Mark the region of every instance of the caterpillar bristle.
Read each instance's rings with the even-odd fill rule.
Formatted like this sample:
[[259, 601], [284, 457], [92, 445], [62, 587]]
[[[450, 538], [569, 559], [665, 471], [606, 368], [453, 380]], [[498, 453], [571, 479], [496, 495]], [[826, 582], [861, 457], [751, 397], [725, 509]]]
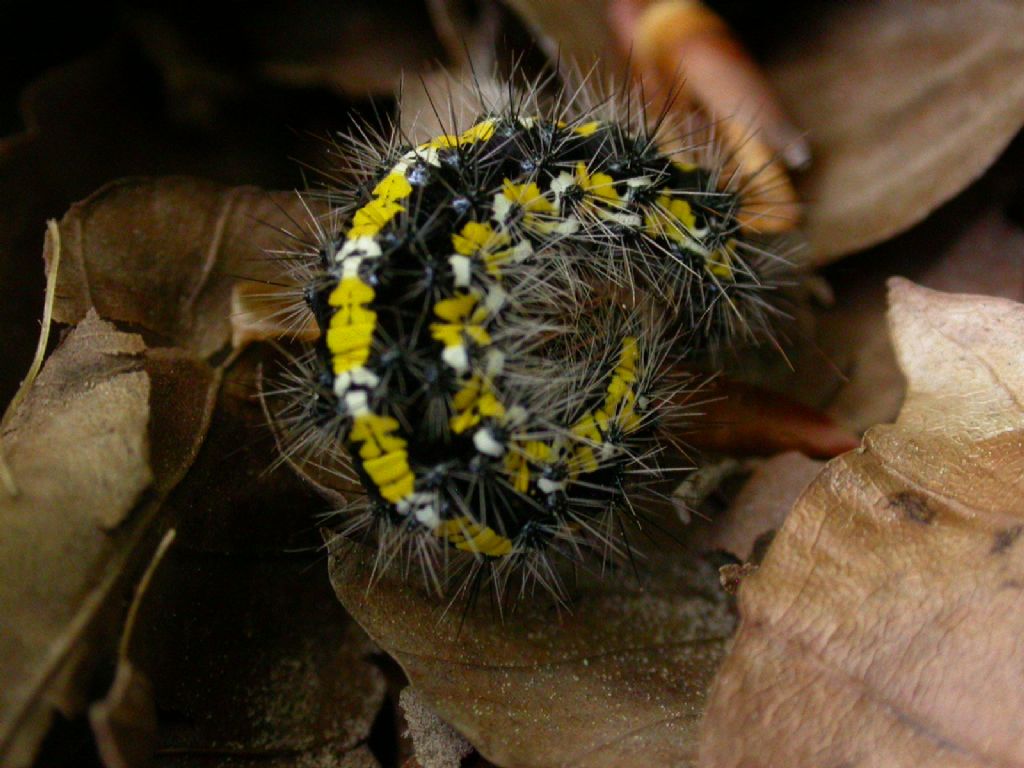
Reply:
[[443, 100], [427, 96], [432, 138], [410, 140], [399, 118], [382, 131], [362, 123], [329, 150], [337, 163], [307, 195], [310, 241], [272, 254], [282, 265], [295, 305], [278, 316], [291, 328], [315, 319], [321, 338], [306, 352], [288, 357], [281, 377], [265, 391], [284, 461], [360, 485], [344, 508], [323, 519], [343, 536], [365, 540], [377, 548], [370, 583], [392, 568], [440, 593], [473, 602], [487, 589], [499, 606], [542, 590], [564, 604], [568, 599], [567, 576], [595, 556], [601, 564], [635, 558], [624, 527], [657, 528], [644, 511], [648, 499], [663, 498], [664, 483], [694, 463], [677, 435], [686, 428], [706, 377], [695, 373], [697, 361], [713, 359], [724, 349], [771, 336], [785, 259], [740, 216], [757, 170], [741, 169], [714, 141], [714, 129], [673, 123], [663, 102], [654, 116], [632, 88], [592, 89], [586, 77], [558, 91], [550, 72], [522, 85], [497, 88], [474, 74], [467, 84], [450, 82]]

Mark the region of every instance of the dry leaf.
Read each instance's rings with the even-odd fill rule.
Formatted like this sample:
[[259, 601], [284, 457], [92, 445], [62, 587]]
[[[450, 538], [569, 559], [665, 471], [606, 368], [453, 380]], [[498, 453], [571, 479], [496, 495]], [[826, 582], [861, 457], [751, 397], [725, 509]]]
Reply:
[[802, 14], [795, 28], [787, 31], [767, 63], [768, 73], [798, 125], [807, 130], [815, 160], [809, 174], [800, 180], [799, 190], [808, 207], [805, 227], [814, 261], [823, 263], [885, 240], [909, 228], [980, 177], [1024, 125], [1024, 8], [1019, 3], [1002, 0], [969, 3], [905, 0], [883, 3], [864, 1], [822, 5]]
[[796, 504], [761, 567], [740, 589], [741, 627], [713, 688], [703, 729], [701, 759], [704, 766], [983, 766], [1024, 764], [1024, 669], [1023, 550], [1024, 446], [1024, 306], [1002, 299], [940, 293], [892, 280], [890, 322], [899, 362], [909, 381], [909, 393], [896, 424], [869, 429], [862, 448], [832, 461]]
[[456, 731], [436, 714], [416, 691], [412, 687], [407, 687], [400, 692], [400, 702], [405, 720], [408, 726], [408, 734], [413, 743], [415, 751], [415, 760], [421, 768], [459, 768], [462, 760], [473, 752], [473, 747]]
[[130, 661], [120, 660], [114, 681], [106, 698], [91, 705], [89, 711], [90, 724], [96, 737], [97, 747], [105, 768], [134, 768], [145, 765], [150, 758], [158, 727], [152, 684], [146, 676], [138, 671]]
[[208, 357], [228, 346], [231, 338], [231, 292], [236, 280], [272, 280], [280, 277], [281, 267], [264, 252], [282, 245], [282, 236], [274, 227], [282, 227], [298, 235], [305, 214], [295, 193], [271, 193], [252, 188], [229, 188], [192, 178], [167, 178], [156, 180], [125, 180], [112, 183], [71, 208], [61, 222], [64, 252], [54, 316], [60, 322], [75, 323], [93, 306], [104, 318], [135, 324]]
[[573, 0], [503, 0], [507, 5], [522, 18], [534, 35], [538, 44], [552, 61], [572, 62], [581, 72], [586, 72], [597, 63], [621, 62], [621, 58], [617, 55], [615, 42], [608, 28], [607, 0], [587, 0], [580, 2]]
[[[175, 520], [180, 539], [188, 548], [200, 551], [268, 556], [283, 551], [314, 551], [322, 544], [314, 522], [327, 506], [322, 498], [287, 466], [277, 464], [278, 452], [271, 430], [258, 403], [258, 383], [264, 350], [254, 348], [245, 352], [227, 372], [205, 441], [189, 473], [168, 497], [166, 504]], [[275, 369], [271, 363], [263, 375], [272, 375]]]
[[731, 503], [725, 513], [700, 533], [699, 543], [703, 548], [728, 552], [741, 560], [749, 560], [754, 552], [755, 545], [762, 536], [781, 527], [797, 498], [819, 472], [823, 464], [796, 452], [786, 452], [759, 463]]
[[394, 0], [385, 4], [368, 0], [350, 0], [344, 4], [318, 0], [297, 5], [286, 2], [265, 2], [232, 15], [230, 32], [210, 35], [211, 18], [199, 25], [191, 9], [169, 6], [132, 9], [127, 16], [128, 28], [163, 75], [174, 110], [190, 121], [205, 122], [255, 92], [265, 92], [267, 82], [291, 89], [321, 89], [361, 99], [371, 95], [391, 96], [397, 90], [403, 74], [421, 70], [441, 57], [442, 49], [432, 33], [430, 19], [422, 2]]
[[431, 29], [430, 19], [422, 2], [392, 2], [384, 4], [370, 0], [340, 4], [325, 0], [316, 3], [265, 5], [249, 16], [247, 29], [263, 61], [260, 67], [266, 76], [290, 87], [324, 87], [357, 97], [375, 94], [390, 96], [399, 88], [403, 75], [426, 70], [441, 58], [442, 50]]
[[756, 455], [763, 456], [791, 450], [800, 451], [814, 457], [829, 458], [858, 445], [855, 436], [821, 411], [801, 404], [783, 395], [740, 382], [719, 378], [697, 393], [699, 414], [692, 416], [692, 430], [682, 433], [683, 439], [701, 451], [720, 452], [736, 456]]
[[147, 593], [153, 577], [177, 536], [174, 529], [169, 529], [164, 535], [139, 581], [125, 619], [125, 626], [118, 649], [117, 665], [113, 682], [105, 698], [91, 704], [88, 713], [89, 723], [95, 739], [96, 749], [106, 768], [131, 768], [147, 765], [153, 751], [158, 728], [157, 715], [152, 683], [145, 673], [139, 670], [131, 658], [130, 638], [134, 630], [140, 606]]
[[692, 557], [658, 556], [643, 565], [646, 590], [628, 573], [608, 574], [607, 578], [584, 577], [569, 611], [559, 610], [540, 595], [525, 599], [503, 622], [485, 596], [467, 613], [423, 592], [416, 581], [405, 583], [391, 572], [370, 586], [371, 552], [360, 546], [337, 540], [332, 543], [331, 580], [340, 599], [371, 636], [402, 665], [416, 691], [431, 708], [464, 735], [487, 759], [501, 766], [643, 766], [680, 764], [694, 757], [693, 735], [707, 687], [733, 628], [732, 613], [712, 567]]
[[150, 356], [138, 335], [122, 333], [90, 313], [51, 356], [28, 396], [3, 435], [3, 448], [21, 493], [14, 498], [0, 492], [0, 559], [4, 633], [0, 634], [0, 677], [6, 682], [0, 691], [0, 752], [11, 765], [28, 764], [56, 706], [69, 716], [83, 708], [83, 683], [101, 647], [109, 641], [111, 612], [120, 612], [125, 578], [133, 571], [149, 544], [160, 497], [188, 463], [210, 415], [207, 395], [216, 380], [210, 368], [183, 352]]
[[[836, 304], [820, 314], [817, 336], [822, 356], [837, 365], [848, 377], [833, 395], [826, 411], [841, 423], [859, 432], [873, 425], [894, 420], [904, 396], [905, 386], [886, 327], [884, 280], [894, 274], [903, 276], [932, 289], [985, 294], [1024, 302], [1024, 232], [989, 202], [1000, 197], [988, 184], [977, 189], [944, 209], [944, 216], [852, 260], [830, 268], [829, 275], [836, 288]], [[797, 364], [797, 377], [804, 379], [814, 376], [818, 366]]]
[[[12, 471], [25, 492], [5, 509], [17, 534], [8, 537], [14, 556], [0, 558], [11, 572], [4, 583], [25, 586], [28, 572], [39, 586], [22, 589], [4, 612], [20, 650], [5, 655], [18, 672], [5, 692], [3, 748], [17, 764], [28, 760], [47, 726], [54, 702], [70, 717], [83, 709], [85, 677], [110, 646], [124, 590], [154, 545], [160, 527], [176, 516], [181, 507], [159, 505], [194, 461], [207, 428], [221, 374], [179, 347], [147, 350], [139, 336], [119, 334], [95, 316], [96, 310], [207, 354], [229, 354], [231, 269], [250, 269], [249, 274], [275, 269], [248, 235], [254, 224], [247, 216], [285, 217], [265, 194], [250, 190], [230, 192], [210, 183], [171, 179], [164, 182], [130, 181], [116, 184], [73, 209], [63, 221], [63, 256], [58, 285], [57, 317], [71, 322], [88, 317], [72, 335], [94, 358], [61, 364], [61, 354], [55, 355], [23, 408], [12, 418], [4, 444]], [[116, 339], [122, 348], [92, 350], [92, 337]], [[265, 434], [264, 470], [270, 464], [271, 436]], [[107, 423], [116, 418], [131, 419], [122, 426]], [[41, 513], [52, 508], [55, 520]]]

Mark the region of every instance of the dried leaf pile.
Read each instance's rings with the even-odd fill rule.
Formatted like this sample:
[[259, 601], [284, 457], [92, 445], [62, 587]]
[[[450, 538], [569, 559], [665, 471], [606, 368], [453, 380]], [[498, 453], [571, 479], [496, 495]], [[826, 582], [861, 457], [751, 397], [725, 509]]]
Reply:
[[[371, 585], [367, 549], [318, 530], [329, 504], [277, 457], [256, 393], [274, 350], [236, 332], [239, 286], [265, 286], [278, 272], [265, 255], [301, 231], [306, 211], [290, 189], [304, 183], [295, 159], [324, 166], [324, 135], [382, 107], [404, 71], [436, 78], [438, 66], [528, 43], [522, 65], [553, 51], [580, 58], [612, 57], [611, 1], [465, 3], [314, 3], [296, 14], [274, 3], [244, 15], [231, 38], [213, 40], [196, 17], [127, 4], [97, 21], [104, 35], [24, 76], [17, 115], [0, 144], [0, 323], [5, 341], [0, 394], [8, 402], [28, 368], [38, 332], [46, 267], [60, 250], [53, 309], [56, 324], [45, 365], [0, 428], [0, 459], [15, 487], [0, 486], [0, 764], [15, 766], [505, 766], [1024, 766], [1024, 188], [1018, 135], [1024, 120], [1024, 9], [1016, 2], [801, 3], [770, 18], [744, 4], [724, 5], [812, 146], [815, 163], [796, 180], [806, 206], [807, 263], [824, 267], [782, 361], [773, 349], [753, 354], [708, 409], [713, 426], [689, 436], [711, 454], [759, 455], [721, 463], [708, 489], [686, 488], [703, 505], [675, 542], [640, 543], [636, 568], [581, 574], [567, 609], [529, 598], [499, 618], [492, 606], [449, 605], [389, 571]], [[43, 238], [48, 216], [60, 219], [56, 235]]]

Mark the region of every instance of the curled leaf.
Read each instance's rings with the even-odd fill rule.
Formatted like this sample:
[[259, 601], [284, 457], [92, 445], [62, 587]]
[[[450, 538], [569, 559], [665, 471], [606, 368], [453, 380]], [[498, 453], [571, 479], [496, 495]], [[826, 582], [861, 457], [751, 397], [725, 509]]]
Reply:
[[371, 585], [372, 552], [336, 538], [332, 544], [331, 579], [340, 600], [371, 636], [402, 665], [418, 695], [491, 761], [502, 766], [641, 766], [681, 764], [694, 757], [693, 736], [706, 690], [733, 628], [732, 613], [712, 567], [693, 558], [653, 558], [646, 564], [656, 573], [643, 590], [630, 573], [609, 574], [603, 579], [584, 576], [569, 612], [558, 608], [540, 594], [527, 598], [503, 619], [485, 597], [471, 610], [439, 600], [390, 572]]
[[458, 768], [463, 758], [472, 753], [473, 747], [458, 732], [436, 715], [413, 688], [407, 686], [400, 694], [400, 703], [414, 748], [417, 763], [423, 768]]
[[799, 499], [757, 573], [745, 579], [739, 593], [741, 624], [732, 650], [714, 685], [702, 730], [702, 766], [786, 765], [986, 766], [1024, 764], [1020, 725], [1024, 712], [1024, 602], [1024, 535], [1024, 356], [1024, 306], [1002, 299], [938, 293], [895, 279], [890, 284], [890, 325], [899, 363], [909, 381], [909, 392], [896, 424], [869, 429], [861, 449], [833, 460]]
[[51, 356], [22, 405], [10, 418], [3, 436], [4, 451], [20, 492], [16, 497], [0, 491], [0, 602], [4, 629], [0, 641], [0, 754], [14, 766], [29, 762], [56, 706], [69, 716], [82, 709], [86, 676], [102, 647], [110, 643], [111, 617], [119, 611], [125, 580], [147, 547], [161, 496], [187, 466], [209, 418], [207, 395], [216, 377], [206, 365], [183, 352], [152, 356], [138, 335], [122, 333], [90, 312]]
[[[839, 264], [829, 269], [836, 289], [835, 305], [820, 315], [817, 336], [822, 356], [845, 374], [845, 379], [833, 396], [826, 410], [832, 417], [860, 432], [872, 425], [895, 420], [907, 389], [886, 326], [885, 278], [895, 273], [931, 289], [983, 294], [1024, 302], [1024, 234], [992, 201], [999, 202], [993, 191], [980, 184], [976, 195], [973, 191], [947, 207], [945, 216], [858, 257], [855, 265]], [[796, 370], [799, 380], [812, 381], [820, 377], [821, 364], [799, 362]]]
[[697, 393], [703, 400], [694, 406], [701, 411], [692, 418], [692, 430], [682, 433], [686, 441], [701, 450], [723, 452], [730, 455], [769, 455], [783, 451], [801, 451], [813, 457], [830, 457], [856, 446], [857, 442], [853, 434], [837, 424], [826, 414], [775, 392], [719, 377]]
[[699, 541], [704, 548], [725, 551], [744, 561], [751, 559], [761, 538], [781, 527], [796, 499], [821, 470], [822, 462], [813, 460], [797, 452], [785, 452], [759, 463], [725, 513], [704, 530]]
[[140, 672], [128, 660], [121, 660], [118, 665], [113, 684], [105, 699], [90, 706], [89, 714], [90, 723], [96, 738], [98, 750], [107, 768], [133, 768], [144, 764], [150, 758], [158, 727], [152, 685], [146, 676]]
[[73, 207], [60, 222], [64, 246], [64, 265], [59, 279], [55, 318], [64, 323], [77, 323], [91, 307], [105, 318], [137, 325], [207, 357], [228, 346], [231, 339], [232, 290], [237, 281], [266, 282], [280, 278], [281, 267], [265, 252], [282, 246], [281, 228], [299, 238], [306, 215], [295, 193], [272, 193], [253, 188], [230, 188], [197, 179], [172, 177], [157, 180], [129, 179], [109, 184]]
[[814, 159], [810, 172], [800, 180], [799, 191], [808, 204], [806, 226], [814, 262], [823, 263], [883, 241], [911, 227], [982, 175], [1024, 124], [1024, 8], [1014, 2], [957, 3], [903, 0], [885, 3], [863, 2], [829, 4], [802, 13], [795, 26], [779, 30], [778, 44], [767, 62], [768, 75], [798, 124], [807, 131]]

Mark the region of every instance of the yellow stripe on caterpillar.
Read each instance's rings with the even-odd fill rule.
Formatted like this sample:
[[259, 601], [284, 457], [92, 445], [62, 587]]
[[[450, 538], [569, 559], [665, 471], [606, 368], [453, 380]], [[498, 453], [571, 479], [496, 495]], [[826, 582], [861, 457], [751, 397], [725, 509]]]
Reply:
[[619, 357], [606, 391], [604, 407], [587, 414], [572, 427], [571, 433], [582, 442], [574, 448], [570, 469], [571, 473], [592, 472], [601, 468], [595, 452], [596, 448], [604, 449], [607, 444], [606, 438], [613, 424], [628, 434], [640, 425], [641, 419], [635, 411], [636, 394], [632, 386], [636, 380], [636, 366], [639, 355], [637, 337], [628, 336], [623, 339]]
[[708, 270], [711, 274], [731, 282], [735, 280], [735, 276], [732, 264], [733, 263], [736, 241], [731, 239], [725, 243], [724, 247], [705, 257], [705, 263]]
[[378, 200], [390, 202], [395, 202], [406, 198], [412, 193], [412, 186], [403, 173], [393, 172], [383, 178], [375, 187], [372, 193]]
[[367, 412], [355, 416], [349, 439], [360, 444], [359, 452], [363, 469], [380, 493], [383, 498], [392, 503], [397, 503], [414, 492], [415, 478], [408, 463], [407, 442], [395, 434], [400, 428], [399, 422], [392, 417]]
[[499, 557], [510, 554], [513, 548], [512, 541], [496, 532], [488, 526], [484, 526], [466, 516], [443, 522], [433, 530], [436, 535], [461, 550], [493, 557]]
[[635, 229], [641, 226], [642, 220], [639, 214], [629, 212], [628, 204], [616, 188], [614, 179], [608, 174], [600, 172], [592, 173], [583, 161], [577, 163], [574, 175], [570, 177], [567, 173], [563, 173], [550, 184], [553, 191], [562, 186], [562, 193], [571, 186], [579, 187], [584, 193], [584, 201], [589, 209], [600, 219]]
[[525, 238], [513, 246], [510, 235], [504, 232], [498, 232], [488, 223], [472, 221], [465, 224], [461, 231], [452, 234], [452, 242], [456, 253], [449, 257], [457, 287], [467, 287], [471, 282], [470, 260], [476, 260], [482, 263], [487, 274], [499, 282], [502, 277], [502, 266], [509, 261], [520, 262], [532, 253], [532, 244]]
[[494, 392], [489, 382], [479, 375], [473, 375], [453, 397], [453, 406], [456, 412], [450, 419], [450, 427], [455, 434], [460, 434], [477, 425], [483, 418], [497, 418], [505, 415], [505, 408]]
[[490, 139], [495, 132], [496, 124], [494, 119], [485, 119], [458, 135], [448, 134], [441, 134], [418, 146], [418, 150], [426, 150], [449, 149], [461, 146], [465, 146]]
[[541, 190], [534, 181], [518, 184], [509, 179], [505, 178], [500, 192], [495, 195], [492, 206], [492, 216], [502, 230], [507, 230], [515, 223], [516, 216], [521, 216], [521, 226], [527, 230], [541, 234], [549, 234], [565, 224], [562, 217], [557, 216], [557, 209]]
[[550, 444], [540, 441], [528, 441], [520, 447], [506, 454], [504, 465], [505, 470], [516, 492], [524, 493], [528, 491], [530, 483], [530, 465], [542, 465], [551, 461], [553, 450]]
[[430, 327], [432, 338], [448, 347], [457, 347], [464, 345], [464, 337], [470, 338], [478, 345], [485, 346], [491, 343], [491, 337], [482, 324], [489, 317], [486, 308], [479, 305], [479, 297], [474, 293], [462, 293], [436, 303], [433, 310], [437, 317], [446, 322], [432, 323]]
[[351, 240], [361, 237], [377, 235], [383, 227], [389, 223], [399, 213], [406, 210], [403, 206], [392, 200], [380, 198], [371, 201], [356, 211], [353, 217], [353, 223], [346, 235], [347, 240]]
[[646, 213], [644, 219], [644, 232], [653, 237], [663, 237], [681, 245], [692, 246], [696, 241], [697, 234], [696, 217], [687, 201], [680, 198], [667, 195], [659, 195], [656, 200], [655, 206]]
[[329, 305], [337, 309], [331, 318], [326, 337], [327, 350], [332, 354], [332, 368], [335, 375], [346, 373], [365, 364], [369, 357], [376, 324], [376, 313], [364, 305], [374, 300], [374, 290], [355, 276], [341, 279], [328, 298]]
[[399, 171], [392, 171], [381, 180], [373, 189], [373, 199], [355, 212], [351, 226], [346, 235], [347, 241], [363, 237], [373, 237], [399, 213], [407, 210], [398, 202], [404, 200], [412, 193], [412, 186], [403, 173]]
[[573, 133], [583, 137], [588, 137], [594, 134], [602, 126], [602, 122], [598, 120], [589, 121], [573, 128]]
[[481, 121], [465, 131], [460, 135], [459, 140], [460, 145], [465, 145], [488, 140], [493, 137], [496, 127], [496, 122], [492, 117]]

